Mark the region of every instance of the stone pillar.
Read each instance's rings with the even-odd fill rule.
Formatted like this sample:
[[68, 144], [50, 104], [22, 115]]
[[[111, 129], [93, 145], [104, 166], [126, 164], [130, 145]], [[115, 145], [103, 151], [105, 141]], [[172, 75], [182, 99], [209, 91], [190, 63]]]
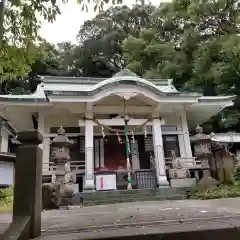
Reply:
[[2, 125], [1, 134], [1, 144], [0, 149], [1, 147], [0, 151], [3, 152], [8, 152], [8, 143], [9, 137], [8, 133], [4, 128]]
[[22, 144], [18, 148], [16, 156], [15, 173], [14, 197], [13, 212], [13, 222], [17, 221], [20, 217], [30, 217], [30, 234], [29, 238], [38, 238], [41, 234], [41, 212], [42, 190], [42, 150], [37, 146], [42, 143], [42, 138], [41, 134], [37, 131], [27, 131], [25, 132], [19, 132], [17, 138]]
[[94, 143], [93, 138], [93, 126], [92, 113], [90, 109], [87, 109], [86, 115], [85, 126], [85, 184], [84, 189], [87, 190], [95, 190], [94, 177], [94, 160], [93, 147]]
[[102, 137], [100, 140], [100, 168], [104, 168], [104, 140]]
[[152, 127], [153, 131], [153, 141], [154, 147], [155, 163], [157, 180], [159, 188], [165, 187], [169, 187], [169, 183], [167, 180], [165, 168], [165, 162], [163, 150], [163, 144], [161, 127], [161, 123], [160, 119], [153, 119], [153, 123]]
[[133, 141], [134, 140], [130, 140], [131, 151], [132, 157], [132, 169], [137, 170], [135, 169], [140, 169], [139, 153], [138, 148], [138, 144], [137, 140]]
[[[43, 137], [44, 135], [45, 125], [44, 123], [45, 115], [43, 111], [39, 111], [38, 114], [38, 131]], [[43, 144], [42, 142], [39, 146], [42, 150], [43, 148]]]
[[99, 155], [100, 151], [100, 145], [99, 147], [100, 143], [100, 139], [95, 139], [94, 142], [94, 152], [95, 160], [94, 158], [95, 166], [97, 169], [100, 168], [100, 159]]
[[50, 140], [48, 137], [44, 137], [45, 133], [49, 133], [50, 132], [50, 128], [45, 126], [45, 114], [43, 111], [39, 111], [38, 116], [38, 129], [39, 133], [41, 133], [43, 137], [43, 142], [38, 146], [42, 149], [43, 153], [43, 156], [42, 154], [43, 159], [42, 161], [43, 165], [42, 167], [44, 172], [48, 172], [49, 171], [49, 167], [50, 149]]
[[191, 142], [190, 141], [188, 125], [186, 115], [186, 113], [185, 108], [182, 112], [181, 117], [181, 122], [183, 134], [184, 147], [185, 151], [185, 157], [191, 158], [192, 156]]
[[50, 138], [48, 137], [44, 137], [43, 140], [42, 149], [43, 147], [43, 170], [44, 172], [48, 172], [49, 171], [49, 167], [50, 151]]

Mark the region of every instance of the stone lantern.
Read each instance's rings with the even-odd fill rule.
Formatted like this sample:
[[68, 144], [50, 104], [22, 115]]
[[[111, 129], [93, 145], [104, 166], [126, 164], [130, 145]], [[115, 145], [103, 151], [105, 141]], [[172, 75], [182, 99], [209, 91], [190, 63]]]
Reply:
[[62, 165], [66, 164], [69, 160], [70, 158], [69, 149], [72, 144], [72, 142], [67, 138], [65, 129], [62, 128], [64, 127], [60, 127], [57, 132], [58, 135], [51, 141], [51, 145], [54, 149], [51, 159], [54, 163], [58, 165]]
[[203, 128], [199, 126], [197, 126], [196, 130], [196, 134], [190, 138], [192, 144], [193, 144], [195, 155], [196, 158], [201, 161], [201, 167], [203, 171], [203, 175], [201, 180], [197, 184], [204, 187], [209, 187], [213, 186], [217, 184], [217, 181], [211, 177], [209, 162], [211, 161], [213, 157], [211, 149], [211, 138], [210, 136], [203, 133]]
[[76, 175], [71, 172], [70, 164], [69, 159], [70, 161], [70, 156], [69, 151], [72, 144], [72, 141], [69, 140], [66, 135], [66, 131], [61, 127], [60, 127], [57, 132], [58, 135], [51, 141], [51, 145], [53, 148], [51, 159], [51, 161], [55, 163], [56, 165], [56, 170], [52, 178], [52, 182], [55, 182], [60, 184], [60, 196], [63, 200], [64, 199], [70, 198], [71, 199], [74, 192], [77, 192], [78, 188], [78, 184], [75, 184], [76, 180]]

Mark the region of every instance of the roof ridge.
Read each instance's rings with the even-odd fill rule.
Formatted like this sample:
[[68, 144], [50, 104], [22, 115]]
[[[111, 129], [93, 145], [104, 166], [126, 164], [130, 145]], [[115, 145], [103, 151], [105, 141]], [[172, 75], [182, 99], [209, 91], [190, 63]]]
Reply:
[[[45, 76], [42, 78], [42, 82], [45, 83], [51, 83], [58, 84], [56, 83], [74, 84], [97, 84], [108, 79], [112, 79], [110, 78], [106, 78], [88, 77], [73, 77], [55, 76]], [[172, 85], [172, 79], [147, 79], [141, 78], [136, 75], [139, 79], [142, 79], [150, 82], [151, 83], [157, 85], [155, 86], [162, 85]], [[122, 76], [116, 75], [115, 75], [111, 78], [117, 77], [121, 77]], [[127, 77], [127, 76], [123, 76], [123, 77]], [[132, 77], [130, 76], [128, 76], [128, 77]]]

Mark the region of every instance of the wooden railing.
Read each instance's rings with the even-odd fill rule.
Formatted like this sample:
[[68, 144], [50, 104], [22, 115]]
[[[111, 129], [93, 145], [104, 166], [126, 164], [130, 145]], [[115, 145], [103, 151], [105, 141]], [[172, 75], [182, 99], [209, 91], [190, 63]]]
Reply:
[[[42, 136], [38, 132], [33, 130], [33, 131], [20, 132], [18, 135], [17, 140], [21, 143], [18, 147], [16, 155], [15, 168], [14, 200], [13, 205], [13, 217], [12, 222], [9, 227], [6, 231], [0, 238], [2, 240], [18, 240], [36, 238], [41, 235], [41, 195], [42, 187], [41, 189], [42, 181], [42, 150], [38, 146], [42, 141]], [[7, 154], [3, 154], [0, 159], [8, 159], [8, 161], [14, 162], [14, 156], [7, 156]]]
[[[140, 169], [138, 170], [131, 170], [132, 180], [132, 184], [133, 188], [138, 189], [151, 188], [155, 188], [157, 184], [156, 178], [156, 174], [155, 170], [149, 169]], [[127, 170], [117, 170], [119, 171], [114, 171], [116, 172], [117, 180], [117, 188], [120, 189], [126, 189], [127, 187], [128, 182], [127, 181]]]
[[140, 169], [135, 171], [136, 176], [137, 186], [138, 189], [151, 188], [155, 188], [157, 185], [156, 173], [155, 169]]

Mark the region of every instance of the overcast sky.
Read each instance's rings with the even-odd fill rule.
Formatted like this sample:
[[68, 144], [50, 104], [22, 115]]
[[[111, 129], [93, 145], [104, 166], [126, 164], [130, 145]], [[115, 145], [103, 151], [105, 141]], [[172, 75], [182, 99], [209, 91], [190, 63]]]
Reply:
[[[55, 44], [59, 42], [68, 41], [75, 42], [76, 40], [76, 36], [80, 27], [84, 22], [85, 21], [93, 18], [96, 14], [91, 7], [88, 12], [89, 13], [83, 12], [81, 11], [81, 7], [77, 4], [77, 0], [68, 0], [68, 4], [60, 4], [60, 7], [62, 14], [58, 16], [57, 17], [56, 21], [53, 23], [44, 22], [41, 29], [41, 36], [45, 38], [48, 41]], [[128, 3], [127, 5], [132, 6], [135, 2], [135, 0], [124, 0], [125, 4]], [[151, 0], [151, 2], [155, 4], [159, 4], [162, 0]]]

